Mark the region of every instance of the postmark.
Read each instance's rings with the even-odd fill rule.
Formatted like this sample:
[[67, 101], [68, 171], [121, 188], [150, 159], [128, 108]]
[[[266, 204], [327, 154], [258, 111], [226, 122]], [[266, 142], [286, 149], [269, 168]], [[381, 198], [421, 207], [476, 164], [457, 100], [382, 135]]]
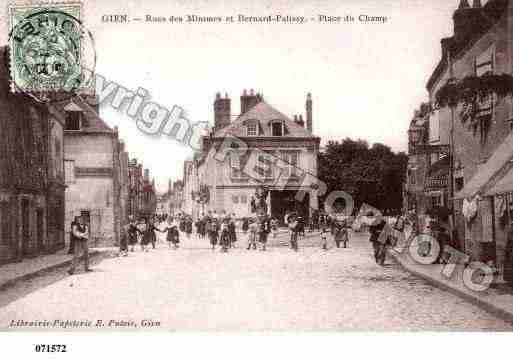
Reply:
[[82, 13], [82, 3], [70, 3], [60, 4], [50, 3], [41, 5], [21, 5], [13, 4], [9, 5], [9, 30], [11, 89], [15, 92], [21, 92], [33, 94], [56, 93], [73, 93], [87, 86], [90, 69], [86, 69], [83, 50], [87, 42], [92, 43], [89, 32], [84, 29], [81, 19]]

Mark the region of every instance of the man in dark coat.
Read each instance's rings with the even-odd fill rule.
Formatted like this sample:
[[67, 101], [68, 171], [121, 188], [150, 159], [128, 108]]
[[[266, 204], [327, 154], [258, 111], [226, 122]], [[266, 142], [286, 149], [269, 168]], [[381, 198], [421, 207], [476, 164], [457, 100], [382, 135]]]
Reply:
[[371, 212], [367, 215], [372, 221], [369, 227], [370, 238], [369, 239], [373, 246], [375, 260], [377, 264], [383, 265], [385, 260], [386, 254], [386, 243], [381, 243], [379, 240], [381, 233], [386, 225], [386, 221], [382, 216], [378, 216], [374, 217], [374, 214]]
[[72, 255], [74, 252], [75, 238], [73, 234], [73, 230], [74, 226], [78, 224], [78, 217], [75, 216], [73, 220], [70, 225], [69, 247], [68, 254]]

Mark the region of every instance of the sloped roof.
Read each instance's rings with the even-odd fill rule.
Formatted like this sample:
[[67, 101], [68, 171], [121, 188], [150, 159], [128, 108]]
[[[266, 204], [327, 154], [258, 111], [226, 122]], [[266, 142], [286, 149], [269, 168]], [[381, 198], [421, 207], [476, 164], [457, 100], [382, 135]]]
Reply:
[[501, 179], [484, 194], [487, 196], [492, 196], [505, 193], [512, 192], [513, 192], [513, 168], [511, 168], [502, 179]]
[[510, 133], [487, 161], [478, 167], [475, 174], [462, 190], [455, 194], [455, 198], [460, 199], [472, 197], [479, 193], [484, 187], [486, 185], [504, 168], [513, 157], [513, 133]]
[[114, 132], [104, 121], [97, 112], [97, 108], [93, 98], [89, 97], [84, 98], [80, 96], [76, 96], [70, 101], [64, 102], [66, 103], [61, 103], [56, 106], [62, 111], [74, 111], [81, 110], [83, 113], [83, 119], [82, 126], [80, 131], [73, 131], [73, 133], [104, 133], [109, 134]]
[[264, 101], [257, 104], [248, 111], [241, 115], [229, 125], [215, 132], [214, 137], [223, 137], [229, 135], [240, 137], [246, 137], [246, 133], [245, 124], [249, 121], [257, 121], [260, 128], [260, 133], [257, 137], [272, 137], [270, 122], [278, 120], [284, 122], [285, 126], [285, 130], [284, 137], [301, 137], [305, 138], [314, 137], [311, 133], [301, 126], [297, 124], [288, 117]]

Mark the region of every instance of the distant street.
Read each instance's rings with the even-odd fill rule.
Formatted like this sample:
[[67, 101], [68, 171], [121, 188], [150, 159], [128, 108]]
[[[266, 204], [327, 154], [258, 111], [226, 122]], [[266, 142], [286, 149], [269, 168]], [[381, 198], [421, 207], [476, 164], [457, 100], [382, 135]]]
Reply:
[[170, 250], [162, 239], [157, 249], [146, 253], [136, 252], [127, 257], [108, 257], [92, 265], [94, 272], [69, 276], [61, 269], [16, 285], [0, 293], [0, 327], [7, 328], [12, 320], [42, 320], [69, 319], [97, 321], [101, 319], [105, 329], [122, 329], [126, 327], [108, 327], [109, 320], [125, 321], [140, 330], [142, 319], [162, 330], [241, 330], [512, 330], [511, 325], [449, 293], [440, 290], [404, 271], [394, 263], [383, 268], [374, 264], [366, 234], [354, 235], [348, 249], [331, 248], [327, 251], [322, 250], [317, 240], [307, 239], [300, 242], [300, 253], [295, 253], [285, 246], [286, 238], [283, 233], [266, 252], [245, 250], [245, 241], [239, 241], [237, 248], [226, 254], [211, 250], [205, 240], [182, 240], [182, 249]]

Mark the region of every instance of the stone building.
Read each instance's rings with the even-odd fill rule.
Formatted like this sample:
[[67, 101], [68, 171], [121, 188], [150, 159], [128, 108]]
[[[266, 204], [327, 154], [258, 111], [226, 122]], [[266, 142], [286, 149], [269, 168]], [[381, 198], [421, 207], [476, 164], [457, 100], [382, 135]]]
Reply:
[[88, 104], [76, 99], [61, 106], [66, 122], [64, 136], [66, 182], [66, 228], [69, 232], [70, 224], [74, 217], [81, 215], [86, 217], [90, 225], [91, 241], [91, 246], [110, 246], [118, 244], [121, 225], [127, 221], [128, 189], [128, 157], [119, 138], [117, 128], [112, 129], [98, 116], [98, 108], [93, 97], [87, 97]]
[[416, 109], [408, 130], [408, 151], [409, 157], [406, 176], [404, 196], [405, 204], [405, 210], [411, 211], [412, 210], [418, 213], [425, 213], [433, 202], [429, 200], [425, 190], [425, 185], [427, 172], [430, 161], [430, 156], [420, 149], [429, 145], [429, 123], [430, 107], [428, 103], [423, 103], [417, 111]]
[[[263, 96], [252, 91], [244, 91], [240, 99], [241, 110], [235, 120], [231, 121], [231, 99], [217, 94], [214, 103], [214, 125], [210, 135], [202, 137], [202, 148], [200, 156], [184, 168], [191, 173], [186, 173], [185, 186], [191, 185], [184, 193], [185, 207], [196, 213], [205, 210], [227, 211], [235, 214], [239, 217], [252, 215], [251, 203], [257, 188], [264, 186], [268, 189], [267, 206], [271, 215], [282, 221], [287, 211], [296, 210], [307, 218], [313, 210], [318, 209], [317, 164], [320, 138], [313, 135], [312, 99], [309, 93], [305, 105], [306, 128], [302, 115], [296, 115], [294, 120], [280, 112], [264, 100]], [[196, 200], [206, 191], [207, 203]], [[189, 192], [195, 196], [189, 196]]]
[[[508, 241], [507, 234], [511, 225], [510, 219], [506, 218], [508, 198], [513, 192], [513, 174], [510, 170], [513, 157], [513, 107], [511, 95], [503, 96], [493, 93], [488, 96], [479, 98], [470, 104], [460, 102], [455, 106], [444, 106], [433, 111], [429, 117], [429, 137], [431, 146], [439, 145], [440, 150], [448, 146], [453, 142], [453, 175], [455, 227], [456, 231], [455, 235], [460, 247], [474, 259], [496, 264], [499, 270], [504, 262], [506, 245]], [[513, 30], [513, 3], [507, 0], [489, 0], [483, 7], [479, 0], [474, 0], [471, 8], [467, 0], [461, 0], [458, 8], [454, 14], [454, 35], [441, 40], [442, 50], [442, 58], [428, 81], [427, 87], [431, 103], [435, 104], [440, 90], [449, 81], [460, 81], [466, 77], [476, 82], [485, 77], [504, 74], [509, 77], [513, 72], [513, 44], [511, 38]], [[470, 216], [464, 208], [470, 203], [476, 204], [477, 214]], [[435, 159], [446, 150], [441, 150], [439, 154], [432, 151], [429, 166], [434, 167]], [[450, 168], [446, 165], [445, 174], [449, 173]], [[450, 189], [450, 180], [445, 187]]]
[[142, 164], [138, 163], [137, 159], [130, 159], [128, 167], [128, 180], [129, 184], [128, 197], [128, 215], [136, 219], [140, 217], [140, 213], [142, 208], [143, 194], [142, 187], [143, 189], [143, 171]]
[[140, 216], [147, 218], [150, 217], [156, 213], [157, 205], [157, 198], [155, 184], [154, 180], [150, 178], [149, 169], [145, 169], [143, 178], [142, 187], [142, 204], [139, 212]]
[[[0, 264], [15, 261], [20, 261], [24, 258], [52, 252], [64, 247], [64, 203], [63, 132], [64, 120], [59, 111], [51, 106], [42, 105], [23, 94], [14, 94], [10, 92], [10, 77], [7, 63], [3, 61], [0, 64], [0, 218]], [[0, 51], [0, 58], [4, 59], [8, 57], [7, 50], [4, 46]]]

